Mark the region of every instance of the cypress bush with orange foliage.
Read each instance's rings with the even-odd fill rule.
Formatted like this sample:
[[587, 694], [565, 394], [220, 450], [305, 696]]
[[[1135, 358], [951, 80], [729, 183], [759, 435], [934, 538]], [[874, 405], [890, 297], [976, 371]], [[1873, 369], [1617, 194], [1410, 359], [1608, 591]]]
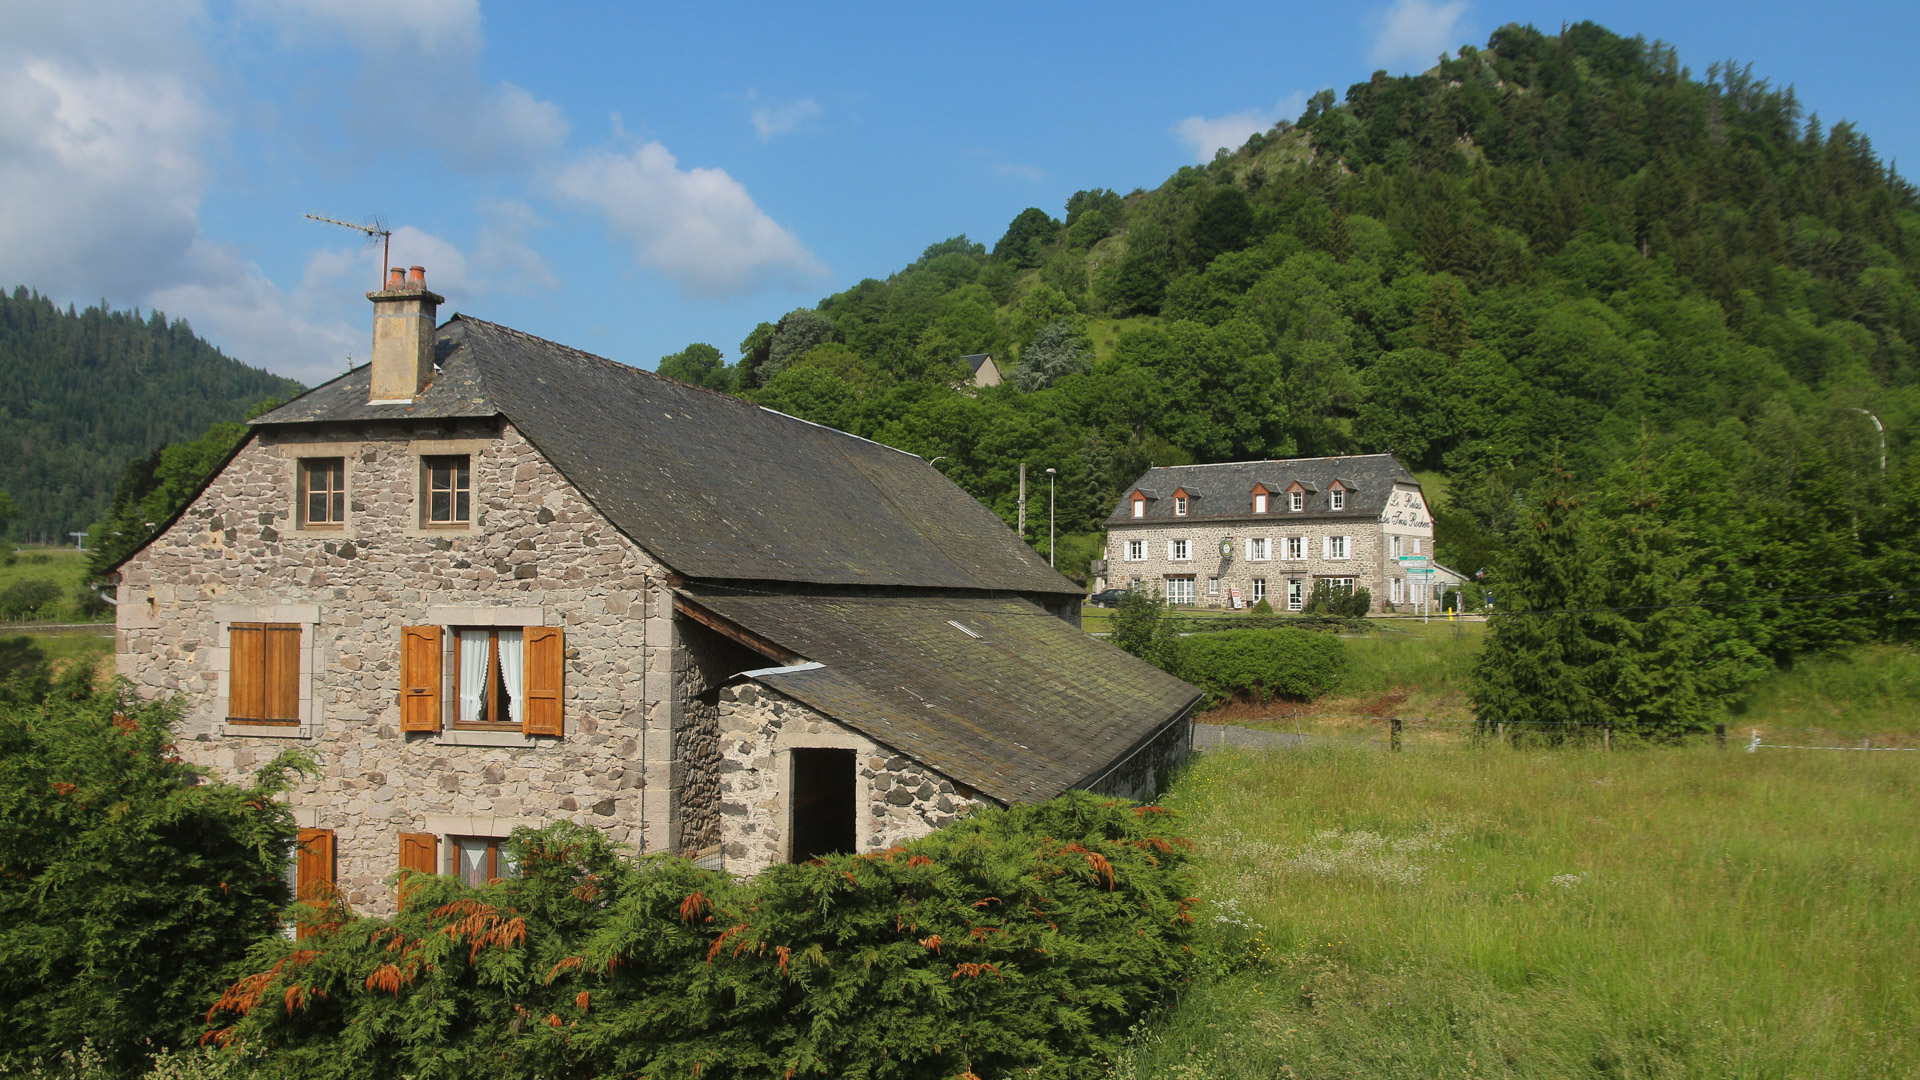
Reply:
[[1075, 1077], [1096, 1073], [1136, 1019], [1185, 985], [1194, 972], [1192, 896], [1186, 848], [1162, 809], [1075, 792], [1044, 804], [978, 814], [898, 849], [775, 867], [744, 883], [676, 857], [622, 859], [598, 833], [565, 824], [516, 834], [511, 842], [524, 876], [474, 889], [446, 876], [413, 876], [402, 913], [390, 919], [353, 919], [343, 911], [315, 914], [316, 931], [298, 941], [264, 941], [250, 957], [253, 973], [234, 984], [208, 1014], [207, 1043], [249, 1053], [265, 1074], [288, 1077], [849, 1077]]
[[0, 680], [0, 1018], [0, 1075], [23, 1074], [83, 1051], [98, 1075], [132, 1075], [144, 1070], [151, 1053], [194, 1043], [207, 1002], [259, 938], [276, 934], [289, 897], [282, 875], [296, 828], [286, 808], [274, 801], [300, 759], [279, 758], [246, 786], [209, 781], [174, 756], [171, 731], [180, 711], [172, 704], [141, 701], [124, 681], [97, 688], [91, 668], [76, 663], [54, 678], [42, 662]]

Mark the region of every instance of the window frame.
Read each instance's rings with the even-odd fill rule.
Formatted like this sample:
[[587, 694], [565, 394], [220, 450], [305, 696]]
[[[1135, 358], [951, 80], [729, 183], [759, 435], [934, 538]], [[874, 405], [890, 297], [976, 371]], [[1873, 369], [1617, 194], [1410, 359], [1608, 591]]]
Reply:
[[1218, 597], [1220, 594], [1220, 580], [1218, 576], [1209, 576], [1206, 596], [1213, 597]]
[[1287, 582], [1287, 609], [1291, 611], [1300, 611], [1304, 609], [1305, 594], [1304, 581], [1299, 578], [1289, 578]]
[[1329, 492], [1330, 500], [1330, 508], [1335, 511], [1341, 511], [1345, 509], [1345, 493], [1343, 489], [1335, 488]]
[[1146, 541], [1142, 539], [1127, 539], [1123, 551], [1123, 562], [1141, 562], [1146, 561]]
[[1254, 494], [1254, 501], [1253, 512], [1257, 514], [1264, 514], [1268, 512], [1269, 502], [1269, 497], [1268, 493], [1262, 492]]
[[1191, 540], [1184, 538], [1168, 540], [1168, 555], [1169, 561], [1192, 561], [1192, 549]]
[[1345, 561], [1350, 559], [1352, 550], [1351, 537], [1344, 535], [1330, 535], [1325, 538], [1323, 558], [1328, 561]]
[[1145, 516], [1145, 498], [1136, 497], [1131, 500], [1132, 507], [1131, 516], [1134, 519], [1143, 519]]
[[1249, 537], [1247, 543], [1247, 559], [1251, 562], [1262, 562], [1271, 561], [1271, 542], [1269, 537]]
[[1176, 496], [1174, 500], [1174, 516], [1183, 517], [1188, 515], [1188, 496]]
[[1289, 512], [1303, 512], [1305, 507], [1305, 497], [1304, 492], [1297, 491], [1288, 492], [1289, 496]]
[[1266, 596], [1267, 579], [1263, 577], [1252, 578], [1250, 590], [1251, 603], [1257, 604], [1263, 601]]
[[[473, 499], [473, 455], [468, 453], [421, 454], [421, 483], [420, 528], [433, 530], [470, 529], [474, 526]], [[444, 490], [448, 498], [449, 518], [436, 519], [434, 501], [443, 490], [436, 486], [435, 472], [443, 468], [449, 469], [448, 485]], [[466, 503], [464, 517], [458, 513], [463, 495]], [[458, 482], [463, 471], [466, 477], [464, 487]]]
[[1287, 561], [1305, 561], [1306, 553], [1303, 536], [1290, 536], [1283, 539], [1284, 559]]
[[[298, 458], [296, 462], [296, 503], [294, 516], [297, 529], [335, 532], [344, 530], [347, 524], [348, 492], [347, 459], [345, 455], [317, 455]], [[331, 483], [322, 496], [331, 504], [328, 509], [331, 516], [315, 521], [310, 512], [315, 491], [311, 480], [317, 467], [332, 464], [330, 481], [337, 481], [337, 486]]]
[[[508, 866], [509, 873], [501, 873], [502, 864], [508, 862], [504, 848], [507, 837], [476, 834], [449, 834], [441, 837], [444, 852], [442, 872], [474, 888], [521, 877], [518, 866]], [[479, 841], [485, 844], [485, 879], [477, 883], [467, 882], [462, 875], [460, 845], [462, 841]]]
[[[305, 670], [304, 653], [308, 644], [305, 624], [294, 622], [242, 620], [227, 623], [227, 687], [224, 722], [231, 726], [267, 728], [298, 728], [303, 726], [301, 677]], [[257, 679], [261, 716], [235, 716], [236, 700], [243, 696], [235, 692], [240, 676], [241, 653], [257, 652], [257, 669], [250, 677]], [[260, 635], [258, 645], [243, 647], [236, 644], [235, 632]], [[269, 716], [265, 713], [289, 711], [272, 705], [291, 701], [291, 716]], [[289, 631], [293, 636], [290, 658], [283, 638]], [[274, 662], [277, 654], [282, 665], [276, 673]], [[254, 667], [254, 657], [247, 656], [245, 663]], [[287, 685], [274, 685], [283, 678]], [[291, 671], [284, 667], [290, 659]]]

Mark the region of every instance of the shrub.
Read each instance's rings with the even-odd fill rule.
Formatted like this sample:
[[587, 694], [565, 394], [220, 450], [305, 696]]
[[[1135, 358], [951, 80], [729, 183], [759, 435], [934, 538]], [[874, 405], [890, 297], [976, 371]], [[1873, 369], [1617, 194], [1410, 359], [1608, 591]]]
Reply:
[[264, 941], [249, 958], [253, 974], [236, 982], [210, 1014], [210, 1041], [260, 1055], [275, 1077], [468, 1076], [916, 1077], [1097, 1075], [1136, 1017], [1190, 980], [1191, 892], [1184, 841], [1167, 835], [1163, 811], [1076, 791], [1045, 804], [977, 814], [894, 851], [778, 866], [745, 883], [678, 858], [618, 859], [600, 834], [565, 824], [512, 837], [525, 877], [474, 889], [443, 875], [410, 878], [408, 905], [393, 919], [345, 920], [297, 942]]
[[1347, 667], [1344, 645], [1337, 637], [1300, 628], [1233, 630], [1193, 635], [1180, 640], [1178, 674], [1206, 690], [1209, 707], [1245, 695], [1264, 701], [1270, 697], [1310, 700], [1332, 690]]
[[1366, 616], [1371, 610], [1371, 595], [1369, 590], [1363, 588], [1348, 592], [1344, 590], [1335, 590], [1327, 579], [1318, 579], [1315, 583], [1305, 607], [1306, 613], [1356, 618]]
[[0, 618], [15, 620], [30, 619], [40, 614], [60, 598], [62, 590], [56, 582], [42, 578], [26, 578], [16, 581], [0, 592]]
[[1274, 614], [1274, 609], [1270, 602], [1263, 597], [1261, 600], [1252, 606], [1249, 613], [1256, 616], [1270, 616]]
[[250, 787], [204, 782], [170, 753], [175, 706], [139, 701], [123, 683], [118, 693], [93, 693], [89, 667], [74, 663], [58, 678], [49, 678], [43, 664], [0, 685], [0, 806], [0, 1017], [0, 1075], [69, 1055], [97, 1055], [107, 1073], [123, 1076], [139, 1068], [155, 1049], [192, 1043], [225, 969], [263, 936], [275, 935], [288, 895], [281, 876], [295, 830], [289, 812], [272, 798], [284, 786], [285, 772], [276, 762]]

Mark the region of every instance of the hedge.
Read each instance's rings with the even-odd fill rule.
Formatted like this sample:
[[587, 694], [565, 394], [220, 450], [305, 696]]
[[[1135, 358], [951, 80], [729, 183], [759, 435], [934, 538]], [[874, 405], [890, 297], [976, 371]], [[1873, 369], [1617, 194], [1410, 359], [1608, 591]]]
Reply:
[[1098, 1074], [1141, 1014], [1192, 978], [1192, 900], [1185, 841], [1169, 834], [1164, 810], [1071, 792], [1043, 805], [977, 814], [900, 849], [775, 867], [744, 883], [673, 857], [618, 858], [599, 834], [566, 824], [516, 833], [510, 842], [526, 876], [474, 889], [442, 876], [412, 876], [403, 912], [390, 919], [351, 918], [341, 910], [313, 915], [308, 938], [259, 944], [241, 977], [210, 1011], [208, 1041], [253, 1055], [268, 1075], [292, 1077], [844, 1077], [1078, 1077]]
[[1242, 696], [1263, 700], [1274, 697], [1310, 700], [1335, 688], [1346, 668], [1347, 658], [1340, 638], [1300, 628], [1234, 630], [1194, 634], [1179, 640], [1176, 674], [1206, 690], [1210, 707]]

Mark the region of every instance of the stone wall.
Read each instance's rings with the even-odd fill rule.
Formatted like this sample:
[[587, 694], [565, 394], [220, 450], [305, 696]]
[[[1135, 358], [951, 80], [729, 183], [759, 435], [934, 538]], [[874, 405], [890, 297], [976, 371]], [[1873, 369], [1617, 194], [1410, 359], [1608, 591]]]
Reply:
[[1121, 797], [1140, 802], [1152, 801], [1161, 794], [1172, 774], [1187, 758], [1191, 745], [1192, 724], [1190, 714], [1169, 725], [1132, 755], [1121, 762], [1108, 774], [1089, 785], [1088, 789], [1098, 794]]
[[[1315, 578], [1353, 577], [1356, 587], [1370, 590], [1376, 611], [1390, 610], [1390, 580], [1404, 576], [1390, 553], [1390, 535], [1421, 538], [1423, 551], [1431, 552], [1432, 525], [1423, 513], [1418, 522], [1403, 513], [1398, 523], [1365, 517], [1334, 519], [1290, 516], [1283, 510], [1259, 519], [1167, 521], [1110, 525], [1106, 545], [1106, 579], [1109, 587], [1124, 588], [1136, 579], [1142, 587], [1167, 591], [1168, 576], [1192, 576], [1195, 580], [1195, 604], [1199, 607], [1228, 607], [1234, 589], [1251, 606], [1254, 578], [1265, 579], [1267, 599], [1278, 612], [1286, 610], [1288, 580], [1301, 580], [1303, 597], [1310, 598]], [[1331, 536], [1348, 536], [1350, 549], [1346, 559], [1324, 559], [1324, 539]], [[1247, 558], [1248, 538], [1268, 538], [1270, 559], [1257, 561]], [[1305, 559], [1284, 559], [1287, 537], [1304, 538]], [[1169, 541], [1187, 539], [1191, 558], [1177, 561], [1169, 557]], [[1137, 561], [1126, 560], [1126, 541], [1146, 540], [1145, 559]], [[1222, 557], [1219, 547], [1223, 538], [1231, 541], [1231, 554]], [[1217, 594], [1209, 594], [1209, 578], [1219, 578]], [[1417, 489], [1408, 488], [1402, 497], [1418, 497]]]
[[856, 836], [861, 852], [880, 851], [931, 832], [956, 819], [968, 806], [992, 806], [991, 802], [916, 761], [839, 724], [810, 707], [750, 681], [723, 688], [718, 695], [718, 719], [721, 743], [721, 838], [726, 870], [747, 876], [788, 858], [786, 783], [790, 750], [811, 748], [849, 749], [855, 751]]
[[[636, 851], [675, 846], [671, 779], [678, 754], [702, 752], [686, 740], [675, 745], [673, 724], [689, 711], [676, 690], [671, 607], [659, 565], [615, 529], [510, 426], [476, 422], [425, 424], [410, 432], [384, 425], [256, 436], [170, 529], [122, 567], [118, 592], [117, 666], [145, 695], [180, 695], [188, 706], [178, 742], [188, 760], [237, 778], [293, 746], [313, 752], [322, 768], [290, 794], [301, 825], [335, 829], [339, 884], [357, 909], [390, 912], [399, 832], [433, 832], [445, 835], [504, 835], [514, 825], [573, 819]], [[399, 732], [400, 627], [410, 625], [551, 625], [565, 628], [564, 737], [553, 739], [490, 731]], [[241, 727], [225, 723], [229, 622], [292, 621], [302, 625], [301, 723], [293, 728]], [[420, 454], [471, 453], [474, 521], [466, 530], [424, 530], [419, 520]], [[348, 462], [349, 520], [338, 530], [303, 529], [294, 514], [296, 461], [303, 456], [343, 456]]]

